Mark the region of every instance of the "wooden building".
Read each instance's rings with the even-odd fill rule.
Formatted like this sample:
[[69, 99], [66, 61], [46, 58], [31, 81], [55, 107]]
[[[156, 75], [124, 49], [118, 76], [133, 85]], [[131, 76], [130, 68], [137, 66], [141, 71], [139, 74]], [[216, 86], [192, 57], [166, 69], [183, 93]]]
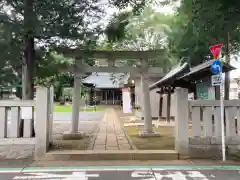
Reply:
[[[172, 96], [175, 87], [180, 87], [188, 89], [190, 93], [194, 93], [194, 99], [219, 99], [220, 95], [219, 87], [212, 87], [211, 82], [211, 76], [213, 75], [211, 71], [211, 66], [214, 60], [210, 60], [191, 68], [187, 62], [183, 63], [181, 62], [171, 69], [173, 70], [168, 73], [161, 79], [149, 87], [151, 91], [152, 90], [157, 88], [159, 89], [158, 93], [160, 94], [159, 107], [159, 117], [166, 118], [169, 122], [172, 115], [174, 116], [171, 110], [171, 106], [174, 102], [174, 96]], [[223, 72], [231, 71], [235, 68], [229, 64], [223, 62]]]
[[121, 104], [122, 96], [122, 88], [124, 88], [128, 83], [129, 75], [128, 75], [121, 73], [91, 73], [93, 74], [89, 76], [83, 80], [82, 84], [90, 88], [89, 95], [89, 101], [90, 105], [93, 104], [94, 98], [95, 98], [97, 104], [106, 104], [117, 105]]

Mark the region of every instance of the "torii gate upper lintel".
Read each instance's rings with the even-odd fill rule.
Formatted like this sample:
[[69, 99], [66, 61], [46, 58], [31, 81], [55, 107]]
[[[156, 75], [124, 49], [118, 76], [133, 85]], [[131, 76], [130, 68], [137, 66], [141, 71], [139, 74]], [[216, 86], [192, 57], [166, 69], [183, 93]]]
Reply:
[[[81, 74], [80, 73], [103, 72], [128, 73], [132, 75], [141, 74], [139, 73], [154, 74], [159, 74], [163, 75], [163, 73], [162, 68], [156, 67], [147, 67], [147, 63], [148, 59], [156, 58], [160, 58], [163, 53], [164, 53], [162, 49], [160, 50], [138, 51], [98, 51], [94, 50], [90, 51], [89, 50], [71, 49], [64, 49], [60, 52], [65, 56], [76, 58], [74, 65], [69, 67], [65, 67], [61, 70], [63, 71], [70, 72]], [[108, 66], [102, 67], [84, 65], [82, 61], [77, 60], [78, 57], [80, 60], [80, 56], [82, 60], [82, 58], [87, 57], [85, 58], [103, 59], [107, 59], [108, 62]], [[140, 67], [122, 66], [124, 67], [115, 67], [115, 60], [117, 60], [118, 59], [134, 59], [139, 60], [140, 64], [141, 64]]]
[[119, 59], [141, 59], [141, 58], [145, 59], [149, 59], [158, 57], [162, 55], [163, 55], [164, 51], [163, 49], [157, 50], [139, 51], [118, 51], [100, 50], [90, 50], [72, 49], [60, 49], [62, 50], [57, 50], [61, 53], [66, 56], [73, 57], [84, 57], [97, 58], [101, 59], [102, 58], [106, 59], [110, 58]]

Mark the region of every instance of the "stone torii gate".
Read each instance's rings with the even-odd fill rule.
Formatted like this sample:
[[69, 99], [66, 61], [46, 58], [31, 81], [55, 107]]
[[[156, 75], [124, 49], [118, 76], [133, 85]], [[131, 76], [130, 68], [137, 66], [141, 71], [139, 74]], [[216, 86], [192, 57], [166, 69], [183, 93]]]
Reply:
[[[128, 73], [132, 76], [140, 75], [141, 87], [141, 92], [143, 93], [142, 106], [144, 121], [144, 132], [140, 132], [142, 136], [148, 136], [155, 135], [152, 129], [152, 123], [151, 108], [149, 90], [148, 78], [148, 74], [163, 74], [162, 68], [156, 67], [148, 67], [148, 60], [150, 59], [159, 58], [163, 54], [163, 50], [139, 51], [90, 51], [75, 49], [66, 50], [65, 48], [60, 51], [64, 56], [75, 58], [75, 64], [69, 67], [62, 68], [62, 71], [74, 73], [74, 81], [73, 100], [72, 123], [72, 127], [70, 132], [71, 136], [78, 135], [78, 125], [80, 102], [80, 97], [79, 95], [81, 83], [81, 79], [84, 73], [100, 72], [119, 73]], [[84, 61], [85, 58], [103, 59], [107, 59], [108, 66], [104, 66], [100, 67], [87, 65]], [[127, 66], [121, 67], [115, 67], [115, 60], [120, 59], [131, 60], [129, 59], [139, 60], [136, 67]]]

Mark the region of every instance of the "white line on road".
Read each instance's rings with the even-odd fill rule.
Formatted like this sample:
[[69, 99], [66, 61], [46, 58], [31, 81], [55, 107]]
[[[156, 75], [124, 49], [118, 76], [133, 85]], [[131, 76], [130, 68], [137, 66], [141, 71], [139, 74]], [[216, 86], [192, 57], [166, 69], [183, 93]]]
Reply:
[[64, 169], [59, 168], [61, 169], [54, 169], [50, 168], [52, 169], [26, 169], [25, 171], [25, 169], [21, 172], [27, 172], [25, 173], [30, 172], [64, 172], [81, 171], [90, 171], [88, 172], [95, 171], [139, 171], [137, 170], [146, 171], [151, 171], [151, 168], [84, 168], [68, 169], [62, 168]]
[[55, 178], [65, 178], [67, 180], [77, 179], [81, 180], [79, 179], [84, 179], [84, 180], [88, 178], [89, 177], [99, 177], [99, 174], [86, 174], [86, 172], [74, 172], [71, 174], [59, 174], [43, 173], [25, 173], [25, 175], [33, 175], [31, 176], [16, 176], [13, 178], [17, 180], [22, 179], [47, 179], [52, 178], [50, 179]]
[[179, 170], [177, 171], [186, 170], [217, 170], [240, 171], [240, 167], [234, 166], [232, 168], [228, 166], [227, 167], [221, 166], [207, 166], [201, 167], [195, 166], [189, 167], [191, 166], [165, 166], [157, 168], [158, 167], [151, 167], [147, 168], [143, 167], [135, 167], [127, 166], [125, 167], [113, 168], [109, 167], [83, 167], [84, 168], [78, 167], [72, 167], [67, 168], [63, 167], [45, 167], [39, 168], [41, 167], [33, 168], [0, 168], [0, 173], [19, 173], [23, 172], [24, 173], [51, 172], [80, 172], [84, 171], [88, 172], [99, 171], [164, 171]]

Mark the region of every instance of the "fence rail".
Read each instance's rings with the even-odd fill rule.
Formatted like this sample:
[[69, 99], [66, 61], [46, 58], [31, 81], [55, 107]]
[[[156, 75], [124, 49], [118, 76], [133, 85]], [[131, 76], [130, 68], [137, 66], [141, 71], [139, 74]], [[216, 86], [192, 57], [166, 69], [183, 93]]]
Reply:
[[[191, 128], [192, 136], [202, 136], [206, 137], [213, 136], [221, 136], [221, 131], [220, 102], [216, 100], [192, 100], [187, 104], [189, 104], [190, 120], [192, 125]], [[225, 100], [224, 102], [225, 120], [225, 128], [226, 136], [240, 136], [240, 100]]]
[[18, 138], [20, 137], [29, 138], [33, 136], [34, 115], [34, 109], [35, 101], [27, 100], [23, 101], [19, 100], [1, 100], [0, 103], [0, 138]]

